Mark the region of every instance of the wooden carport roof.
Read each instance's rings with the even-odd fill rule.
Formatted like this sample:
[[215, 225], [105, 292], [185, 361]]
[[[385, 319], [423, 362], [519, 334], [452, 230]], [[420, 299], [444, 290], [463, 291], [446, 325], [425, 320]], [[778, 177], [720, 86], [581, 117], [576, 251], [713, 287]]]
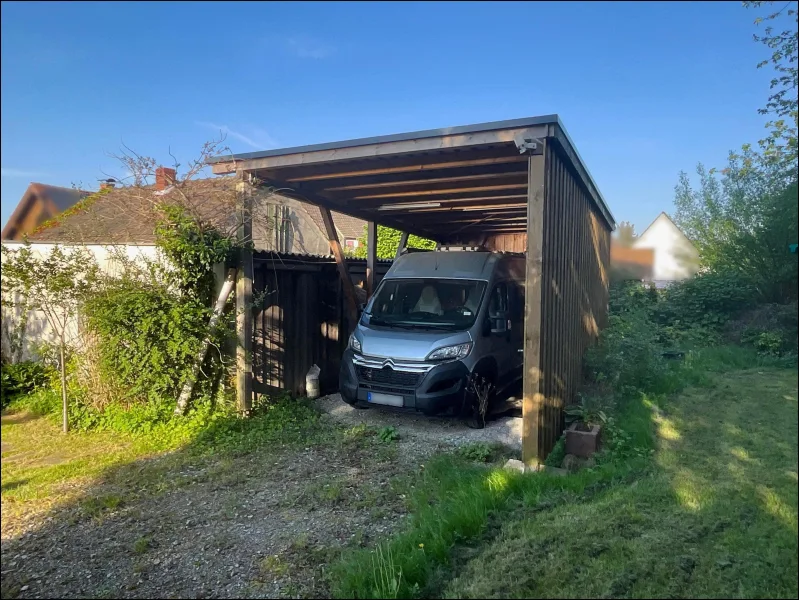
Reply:
[[252, 175], [284, 194], [350, 215], [443, 242], [474, 240], [483, 235], [527, 232], [528, 158], [524, 154], [535, 150], [536, 140], [547, 140], [559, 149], [611, 228], [616, 222], [557, 115], [545, 116], [367, 138], [219, 157], [211, 161], [214, 174], [237, 172]]

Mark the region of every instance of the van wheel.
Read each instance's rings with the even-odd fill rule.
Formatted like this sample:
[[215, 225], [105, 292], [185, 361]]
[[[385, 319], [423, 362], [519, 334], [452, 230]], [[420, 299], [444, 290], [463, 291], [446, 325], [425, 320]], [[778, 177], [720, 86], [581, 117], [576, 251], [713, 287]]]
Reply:
[[467, 383], [467, 389], [464, 399], [463, 416], [467, 426], [474, 429], [482, 429], [485, 427], [487, 418], [495, 395], [495, 388], [491, 379], [487, 376], [479, 374], [473, 374], [469, 379]]

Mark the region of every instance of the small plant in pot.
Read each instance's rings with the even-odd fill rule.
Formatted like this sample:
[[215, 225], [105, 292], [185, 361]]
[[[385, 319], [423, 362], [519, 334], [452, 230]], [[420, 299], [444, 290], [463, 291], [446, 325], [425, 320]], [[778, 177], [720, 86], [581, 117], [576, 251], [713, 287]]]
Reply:
[[601, 428], [608, 421], [605, 413], [591, 402], [581, 396], [579, 404], [569, 406], [564, 410], [567, 426], [565, 434], [566, 448], [566, 453], [581, 457], [588, 458], [599, 449]]

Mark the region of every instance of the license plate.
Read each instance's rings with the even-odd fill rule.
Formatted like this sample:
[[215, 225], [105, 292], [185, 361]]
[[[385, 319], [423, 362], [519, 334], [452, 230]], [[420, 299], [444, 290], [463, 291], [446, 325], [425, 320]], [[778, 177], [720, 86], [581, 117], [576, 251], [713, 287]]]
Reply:
[[396, 407], [402, 407], [404, 403], [402, 396], [390, 395], [381, 393], [367, 392], [367, 402]]

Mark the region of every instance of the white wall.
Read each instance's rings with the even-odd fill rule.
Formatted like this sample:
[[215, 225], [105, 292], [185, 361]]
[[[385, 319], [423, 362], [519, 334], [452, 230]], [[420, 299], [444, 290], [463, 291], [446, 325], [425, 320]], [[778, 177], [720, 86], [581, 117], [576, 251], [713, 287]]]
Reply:
[[648, 248], [654, 250], [654, 259], [653, 280], [658, 281], [672, 281], [685, 279], [694, 275], [698, 269], [698, 253], [695, 247], [665, 214], [661, 214], [633, 244], [634, 248]]
[[[29, 311], [25, 325], [20, 355], [11, 356], [13, 347], [11, 339], [12, 332], [20, 331], [21, 324], [24, 314], [18, 305], [19, 299], [15, 298], [15, 306], [2, 306], [2, 325], [0, 329], [0, 342], [3, 348], [3, 354], [14, 360], [23, 360], [35, 358], [35, 349], [38, 344], [56, 342], [56, 335], [50, 326], [44, 313], [40, 311]], [[87, 245], [83, 247], [93, 255], [101, 270], [110, 274], [120, 273], [121, 263], [114, 257], [120, 254], [129, 260], [158, 260], [157, 247], [148, 245], [136, 246], [132, 245], [118, 246]], [[67, 330], [67, 343], [76, 344], [78, 339], [77, 315], [74, 316]], [[43, 257], [49, 254], [56, 245], [48, 243], [36, 243], [31, 245], [33, 252]], [[2, 244], [12, 250], [17, 250], [25, 245], [16, 241]]]

